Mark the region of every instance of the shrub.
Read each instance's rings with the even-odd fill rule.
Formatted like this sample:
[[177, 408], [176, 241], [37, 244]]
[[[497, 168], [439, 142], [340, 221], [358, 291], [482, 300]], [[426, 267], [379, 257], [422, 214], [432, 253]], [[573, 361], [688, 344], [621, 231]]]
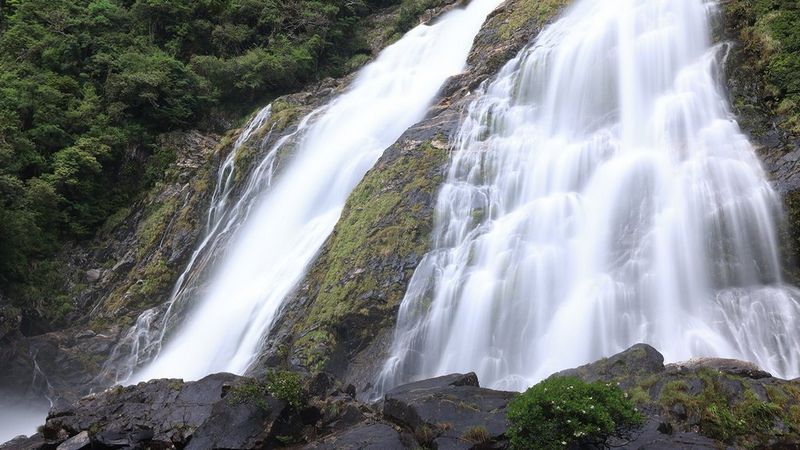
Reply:
[[508, 416], [510, 424], [508, 432], [513, 449], [553, 449], [594, 444], [603, 444], [609, 436], [627, 427], [641, 423], [642, 417], [620, 389], [614, 385], [599, 382], [587, 383], [575, 377], [552, 377], [534, 386], [513, 400], [509, 405]]
[[300, 375], [294, 372], [283, 370], [274, 370], [267, 373], [266, 384], [268, 392], [274, 396], [288, 403], [293, 409], [300, 409], [305, 403], [305, 393], [302, 385], [302, 381]]

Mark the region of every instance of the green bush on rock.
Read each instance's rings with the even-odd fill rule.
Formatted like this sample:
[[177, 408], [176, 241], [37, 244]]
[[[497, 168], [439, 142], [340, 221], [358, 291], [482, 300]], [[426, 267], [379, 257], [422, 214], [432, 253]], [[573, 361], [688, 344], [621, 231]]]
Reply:
[[641, 423], [642, 417], [637, 411], [633, 404], [617, 386], [600, 382], [588, 383], [574, 377], [551, 377], [529, 389], [511, 402], [508, 409], [509, 428], [508, 433], [513, 449], [558, 449], [577, 445], [602, 444], [614, 433], [622, 429]]
[[269, 411], [269, 405], [266, 398], [271, 396], [284, 401], [294, 410], [298, 410], [306, 404], [306, 395], [301, 376], [297, 373], [286, 370], [270, 370], [262, 381], [250, 379], [243, 383], [232, 388], [227, 397], [230, 404], [251, 404]]
[[274, 396], [286, 402], [294, 409], [300, 409], [305, 403], [306, 397], [301, 377], [298, 373], [285, 370], [275, 370], [268, 373], [266, 379], [267, 390]]

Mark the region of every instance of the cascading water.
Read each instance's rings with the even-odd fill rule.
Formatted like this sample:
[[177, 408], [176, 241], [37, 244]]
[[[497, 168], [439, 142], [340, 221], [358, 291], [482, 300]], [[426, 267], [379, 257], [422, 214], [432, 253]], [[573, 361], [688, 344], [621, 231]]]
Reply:
[[728, 108], [718, 73], [727, 47], [712, 46], [709, 32], [716, 6], [702, 0], [580, 0], [505, 67], [471, 105], [457, 137], [448, 176], [437, 201], [432, 250], [417, 268], [401, 306], [391, 355], [379, 377], [379, 389], [420, 378], [455, 372], [476, 371], [483, 385], [520, 391], [551, 373], [618, 352], [637, 342], [651, 343], [673, 361], [696, 356], [721, 356], [751, 360], [780, 376], [800, 376], [800, 308], [798, 292], [782, 283], [775, 230], [781, 207], [747, 138], [743, 135]]
[[[253, 145], [251, 139], [266, 125], [273, 109], [271, 103], [256, 113], [245, 126], [233, 146], [232, 150], [220, 165], [207, 216], [206, 232], [177, 281], [168, 302], [163, 305], [143, 311], [136, 322], [120, 340], [113, 350], [95, 384], [104, 387], [109, 381], [118, 382], [127, 381], [138, 366], [158, 354], [165, 334], [176, 317], [176, 310], [180, 310], [192, 297], [204, 271], [239, 226], [249, 214], [254, 195], [268, 187], [272, 180], [275, 151], [269, 152], [264, 159], [253, 171], [243, 195], [232, 208], [227, 205], [235, 184], [236, 167], [235, 163], [244, 144]], [[268, 141], [271, 134], [267, 133], [262, 142]], [[291, 136], [286, 136], [279, 144]]]
[[[216, 371], [243, 373], [254, 358], [280, 307], [334, 227], [350, 192], [381, 155], [406, 129], [422, 118], [444, 81], [463, 69], [473, 39], [485, 18], [501, 0], [474, 0], [465, 8], [449, 12], [433, 25], [420, 25], [380, 54], [377, 60], [364, 68], [348, 91], [320, 110], [305, 119], [300, 131], [300, 142], [291, 160], [269, 184], [268, 189], [253, 182], [243, 195], [251, 212], [226, 221], [242, 225], [209, 283], [208, 288], [172, 336], [167, 335], [161, 351], [163, 332], [152, 341], [153, 313], [145, 312], [129, 334], [133, 352], [124, 369], [116, 374], [117, 380], [129, 377], [131, 369], [157, 352], [157, 357], [132, 379], [139, 380], [168, 376], [195, 379]], [[223, 207], [213, 207], [209, 217], [221, 214]], [[283, 142], [279, 142], [266, 158], [272, 158]], [[175, 292], [184, 288], [183, 276]], [[170, 323], [163, 323], [162, 329], [170, 329]]]

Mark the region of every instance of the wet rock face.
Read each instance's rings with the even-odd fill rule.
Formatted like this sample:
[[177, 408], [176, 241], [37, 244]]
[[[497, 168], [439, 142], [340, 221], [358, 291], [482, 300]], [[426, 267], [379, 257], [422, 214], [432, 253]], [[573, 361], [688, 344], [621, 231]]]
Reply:
[[288, 413], [286, 402], [267, 395], [257, 401], [239, 397], [231, 399], [226, 394], [248, 383], [248, 379], [229, 374], [215, 374], [198, 381], [185, 383], [181, 380], [162, 379], [127, 387], [116, 387], [102, 393], [86, 397], [68, 406], [57, 406], [52, 409], [40, 434], [26, 440], [13, 441], [3, 448], [62, 448], [66, 449], [97, 448], [171, 448], [203, 449], [216, 448], [239, 449], [262, 448], [273, 437], [272, 432], [279, 430]]

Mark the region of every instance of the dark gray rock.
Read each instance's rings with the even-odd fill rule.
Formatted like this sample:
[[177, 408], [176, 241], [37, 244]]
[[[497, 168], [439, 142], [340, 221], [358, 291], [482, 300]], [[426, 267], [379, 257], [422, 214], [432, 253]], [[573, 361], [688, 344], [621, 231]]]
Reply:
[[382, 423], [362, 423], [337, 434], [327, 437], [320, 441], [312, 443], [302, 448], [306, 449], [335, 450], [400, 450], [412, 447], [404, 443], [399, 432], [389, 425]]
[[657, 417], [648, 419], [648, 420], [641, 429], [633, 433], [629, 440], [613, 439], [609, 442], [609, 447], [636, 450], [672, 450], [676, 449], [693, 450], [710, 450], [719, 449], [719, 443], [716, 441], [695, 433], [679, 432], [675, 432]]
[[771, 378], [771, 374], [763, 370], [754, 363], [732, 359], [718, 358], [696, 358], [688, 361], [668, 365], [669, 370], [695, 370], [705, 368], [715, 370], [720, 372], [747, 378], [754, 379]]
[[589, 382], [596, 381], [621, 381], [628, 378], [639, 376], [657, 374], [665, 371], [664, 360], [663, 356], [651, 346], [646, 344], [637, 344], [618, 354], [574, 369], [570, 369], [556, 373], [554, 376], [574, 376]]
[[451, 374], [401, 385], [391, 390], [388, 394], [391, 394], [421, 390], [444, 388], [452, 386], [467, 386], [480, 387], [477, 375], [473, 372], [466, 374]]
[[209, 416], [192, 435], [186, 450], [201, 450], [214, 448], [235, 449], [241, 449], [262, 448], [268, 439], [273, 426], [286, 407], [286, 403], [277, 399], [270, 397], [266, 399], [266, 407], [247, 403], [233, 403], [226, 401], [219, 401], [213, 407]]
[[264, 435], [286, 408], [286, 403], [267, 396], [265, 401], [268, 406], [266, 410], [247, 404], [234, 404], [223, 397], [232, 389], [248, 380], [231, 374], [222, 373], [208, 376], [196, 382], [185, 383], [180, 380], [161, 379], [126, 387], [116, 387], [99, 394], [86, 397], [71, 405], [52, 409], [43, 430], [45, 438], [56, 439], [62, 436], [74, 436], [91, 429], [93, 444], [109, 448], [136, 446], [146, 442], [148, 446], [163, 447], [189, 445], [193, 448], [253, 448], [264, 441]]
[[518, 393], [496, 391], [478, 387], [478, 380], [474, 373], [464, 375], [456, 374], [413, 383], [397, 387], [385, 395], [383, 406], [383, 414], [385, 418], [415, 432], [417, 439], [421, 445], [432, 444], [439, 448], [471, 448], [476, 444], [463, 439], [464, 434], [473, 429], [483, 428], [491, 442], [502, 441], [508, 426], [506, 418], [506, 406]]

